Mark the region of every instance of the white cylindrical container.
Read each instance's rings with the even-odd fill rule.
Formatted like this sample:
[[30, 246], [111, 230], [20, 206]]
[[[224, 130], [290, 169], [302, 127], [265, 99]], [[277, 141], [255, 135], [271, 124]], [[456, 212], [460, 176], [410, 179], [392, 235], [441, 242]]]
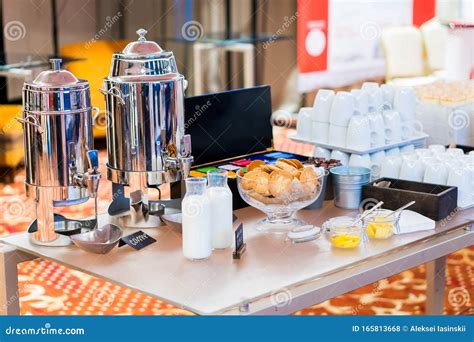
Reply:
[[186, 193], [182, 202], [182, 240], [183, 254], [186, 258], [194, 260], [207, 258], [212, 254], [211, 232], [212, 216], [209, 199], [206, 190], [206, 178], [186, 178]]
[[208, 179], [208, 183], [207, 194], [209, 198], [212, 219], [211, 220], [211, 233], [212, 247], [216, 249], [223, 249], [231, 247], [233, 239], [233, 226], [232, 203], [232, 193], [227, 183], [228, 172], [226, 170], [218, 169], [208, 171], [207, 175]]

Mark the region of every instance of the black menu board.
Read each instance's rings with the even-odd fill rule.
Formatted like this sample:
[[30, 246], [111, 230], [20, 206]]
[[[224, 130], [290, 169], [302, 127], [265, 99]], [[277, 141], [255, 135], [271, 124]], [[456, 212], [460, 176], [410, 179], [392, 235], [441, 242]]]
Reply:
[[185, 98], [185, 133], [191, 135], [192, 143], [192, 154], [194, 158], [193, 165], [201, 165], [221, 160], [263, 151], [272, 146], [271, 103], [271, 89], [269, 85], [233, 90]]

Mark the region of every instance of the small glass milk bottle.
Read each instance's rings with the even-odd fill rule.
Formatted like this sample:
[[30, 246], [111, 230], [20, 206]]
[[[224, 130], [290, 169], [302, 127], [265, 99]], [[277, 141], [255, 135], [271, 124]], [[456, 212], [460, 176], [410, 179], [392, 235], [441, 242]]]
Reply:
[[186, 258], [194, 260], [207, 258], [212, 254], [211, 233], [211, 217], [210, 202], [206, 192], [206, 178], [186, 178], [186, 193], [182, 202], [182, 240], [183, 254]]
[[207, 193], [210, 201], [211, 215], [212, 215], [211, 224], [212, 247], [215, 249], [224, 249], [229, 247], [232, 245], [233, 237], [233, 226], [232, 203], [232, 193], [227, 183], [228, 174], [226, 170], [219, 169], [209, 170], [207, 174], [208, 180], [208, 186]]

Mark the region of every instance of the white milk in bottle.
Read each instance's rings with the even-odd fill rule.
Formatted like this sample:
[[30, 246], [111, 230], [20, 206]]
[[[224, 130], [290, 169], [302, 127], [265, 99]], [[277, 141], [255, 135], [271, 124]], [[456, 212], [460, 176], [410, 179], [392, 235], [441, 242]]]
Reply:
[[218, 169], [208, 171], [208, 186], [207, 193], [210, 201], [211, 215], [211, 225], [212, 247], [216, 249], [224, 249], [232, 246], [233, 239], [232, 200], [232, 193], [227, 183], [228, 174], [226, 170]]
[[206, 178], [186, 178], [186, 193], [182, 203], [182, 240], [183, 254], [186, 258], [194, 260], [207, 258], [212, 254], [211, 231], [211, 217], [210, 202], [206, 190]]

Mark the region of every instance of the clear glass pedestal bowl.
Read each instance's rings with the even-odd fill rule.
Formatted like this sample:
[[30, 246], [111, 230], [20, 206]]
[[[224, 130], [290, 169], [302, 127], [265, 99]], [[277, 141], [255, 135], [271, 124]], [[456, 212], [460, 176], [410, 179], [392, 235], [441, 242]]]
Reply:
[[[243, 200], [251, 206], [265, 213], [267, 217], [259, 221], [256, 226], [257, 231], [286, 234], [296, 227], [307, 225], [309, 224], [294, 217], [295, 212], [310, 205], [318, 199], [321, 194], [326, 171], [321, 167], [317, 167], [310, 165], [305, 165], [304, 168], [311, 168], [314, 172], [314, 177], [310, 177], [303, 180], [295, 178], [291, 181], [291, 186], [277, 197], [270, 195], [263, 190], [265, 181], [255, 180], [249, 180], [244, 177], [244, 169], [240, 169], [237, 173], [237, 184], [239, 193]], [[256, 190], [257, 185], [260, 186], [259, 191]]]

